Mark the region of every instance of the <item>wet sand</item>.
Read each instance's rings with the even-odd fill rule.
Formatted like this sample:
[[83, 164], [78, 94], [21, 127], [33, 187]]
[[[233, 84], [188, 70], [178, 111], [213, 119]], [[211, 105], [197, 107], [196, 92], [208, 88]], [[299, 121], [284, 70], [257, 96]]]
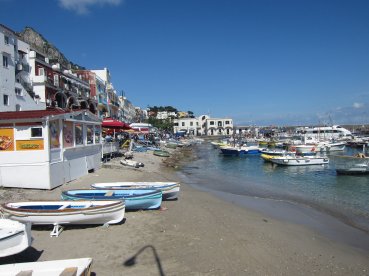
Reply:
[[[369, 251], [352, 246], [338, 238], [332, 239], [297, 222], [290, 222], [283, 217], [269, 216], [267, 212], [261, 212], [251, 206], [243, 206], [236, 201], [224, 200], [218, 195], [196, 189], [186, 184], [181, 184], [181, 191], [179, 200], [163, 202], [161, 210], [126, 212], [125, 221], [117, 225], [111, 225], [107, 228], [100, 226], [91, 226], [85, 227], [67, 226], [58, 238], [50, 238], [51, 227], [32, 227], [32, 233], [34, 240], [32, 247], [16, 256], [0, 259], [1, 264], [22, 261], [37, 261], [89, 257], [93, 258], [92, 271], [97, 275], [369, 275]], [[101, 169], [77, 180], [50, 191], [7, 189], [0, 190], [0, 201], [34, 199], [59, 199], [61, 190], [80, 188], [88, 188], [90, 184], [98, 182], [133, 181], [169, 181], [178, 180], [178, 174], [163, 165], [162, 158], [155, 156], [150, 152], [139, 152], [134, 154], [134, 160], [145, 163], [145, 167], [137, 169], [125, 167], [119, 164], [119, 158], [111, 160]], [[168, 166], [177, 166], [176, 162], [168, 162]]]

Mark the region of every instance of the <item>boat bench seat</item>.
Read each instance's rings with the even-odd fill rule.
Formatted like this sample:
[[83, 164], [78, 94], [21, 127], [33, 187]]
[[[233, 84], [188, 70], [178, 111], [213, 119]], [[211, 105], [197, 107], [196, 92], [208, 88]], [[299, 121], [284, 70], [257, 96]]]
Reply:
[[78, 268], [76, 267], [68, 267], [64, 269], [60, 275], [61, 276], [76, 276], [77, 274], [77, 272]]
[[109, 192], [105, 193], [105, 196], [113, 196], [114, 192], [115, 191], [107, 191]]
[[20, 272], [15, 275], [17, 276], [32, 276], [33, 271], [31, 270], [27, 270], [23, 271], [20, 271]]

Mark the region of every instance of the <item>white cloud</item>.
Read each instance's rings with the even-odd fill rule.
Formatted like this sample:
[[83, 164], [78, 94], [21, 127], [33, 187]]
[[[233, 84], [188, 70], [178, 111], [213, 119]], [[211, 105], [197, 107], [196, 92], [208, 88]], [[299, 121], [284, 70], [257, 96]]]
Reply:
[[124, 0], [57, 0], [59, 1], [59, 5], [63, 8], [74, 11], [79, 14], [85, 14], [89, 13], [89, 8], [94, 5], [101, 5], [99, 6], [108, 5], [118, 6]]
[[354, 108], [358, 109], [363, 107], [365, 105], [362, 103], [354, 103], [353, 105], [353, 109]]

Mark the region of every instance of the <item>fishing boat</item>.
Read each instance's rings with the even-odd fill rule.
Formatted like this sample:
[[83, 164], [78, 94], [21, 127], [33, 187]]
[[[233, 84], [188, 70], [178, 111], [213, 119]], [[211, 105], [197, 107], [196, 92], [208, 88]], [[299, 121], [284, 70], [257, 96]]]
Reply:
[[23, 223], [9, 219], [0, 219], [0, 257], [4, 257], [16, 254], [21, 252], [28, 248], [32, 244], [31, 229], [31, 223]]
[[0, 276], [27, 275], [32, 276], [60, 275], [86, 276], [91, 275], [92, 258], [80, 258], [78, 259], [68, 259], [62, 260], [44, 261], [32, 262], [18, 263], [2, 265], [0, 267]]
[[170, 155], [171, 154], [167, 151], [163, 150], [155, 150], [154, 152], [153, 150], [153, 155], [159, 156], [162, 157], [169, 157]]
[[293, 154], [288, 154], [290, 155], [280, 156], [276, 156], [270, 159], [271, 162], [275, 164], [289, 166], [297, 166], [316, 165], [322, 165], [327, 164], [329, 163], [329, 159], [327, 157], [323, 156], [301, 156]]
[[222, 154], [228, 156], [237, 156], [248, 155], [259, 154], [260, 152], [260, 148], [257, 146], [248, 146], [242, 145], [244, 146], [221, 146], [220, 149]]
[[144, 164], [140, 162], [132, 160], [124, 159], [123, 158], [120, 162], [122, 165], [130, 167], [137, 168], [144, 167]]
[[71, 190], [63, 191], [61, 194], [62, 199], [67, 200], [124, 200], [126, 210], [140, 210], [157, 209], [160, 207], [162, 200], [162, 191], [155, 189], [120, 189], [115, 190], [109, 189], [77, 189], [75, 190]]
[[332, 156], [332, 160], [334, 161], [336, 169], [337, 174], [342, 175], [365, 175], [369, 174], [369, 157], [362, 153], [358, 153], [357, 155], [353, 156], [344, 156], [336, 155]]
[[162, 199], [165, 200], [172, 200], [178, 198], [178, 196], [180, 189], [180, 184], [177, 182], [114, 182], [110, 183], [99, 183], [91, 184], [92, 189], [138, 189], [136, 188], [145, 189], [157, 189], [161, 191], [162, 191]]
[[125, 203], [121, 200], [107, 200], [103, 201], [97, 200], [75, 201], [70, 200], [66, 201], [42, 201], [14, 202], [1, 204], [1, 210], [7, 218], [22, 222], [29, 222], [38, 225], [54, 225], [54, 228], [50, 235], [53, 236], [59, 236], [59, 235], [63, 229], [62, 225], [101, 224], [115, 224], [120, 222], [123, 220], [125, 212]]

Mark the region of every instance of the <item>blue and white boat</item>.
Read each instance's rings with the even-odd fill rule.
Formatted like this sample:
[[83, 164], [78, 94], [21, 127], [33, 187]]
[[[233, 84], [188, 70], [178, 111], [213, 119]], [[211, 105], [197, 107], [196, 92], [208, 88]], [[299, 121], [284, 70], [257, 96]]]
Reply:
[[103, 189], [99, 190], [95, 189], [77, 189], [75, 190], [68, 190], [62, 192], [61, 197], [64, 200], [124, 200], [126, 210], [136, 210], [157, 209], [161, 206], [162, 198], [162, 191], [155, 189], [122, 189], [118, 190], [108, 189]]
[[180, 191], [180, 184], [177, 182], [112, 182], [110, 183], [99, 183], [91, 184], [91, 188], [96, 189], [124, 189], [124, 190], [129, 189], [156, 189], [162, 191], [162, 200], [170, 200], [177, 199]]
[[220, 149], [223, 155], [231, 156], [235, 156], [250, 155], [260, 154], [260, 148], [257, 146], [247, 146], [243, 145], [241, 146], [221, 146]]

